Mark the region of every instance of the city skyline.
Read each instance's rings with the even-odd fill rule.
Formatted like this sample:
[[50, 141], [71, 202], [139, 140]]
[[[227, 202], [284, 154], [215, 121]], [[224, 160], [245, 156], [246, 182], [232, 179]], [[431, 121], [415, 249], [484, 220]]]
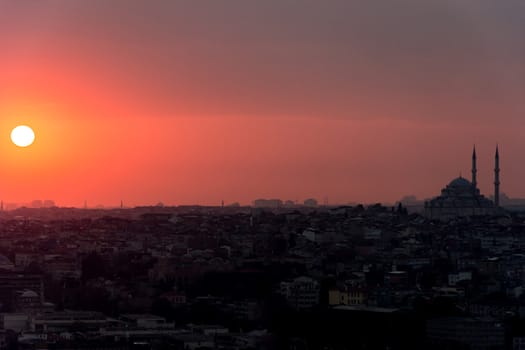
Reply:
[[[300, 201], [312, 197], [331, 203], [366, 202], [394, 202], [409, 194], [422, 199], [434, 197], [449, 179], [469, 173], [467, 159], [473, 143], [478, 147], [479, 190], [487, 194], [492, 193], [492, 151], [498, 142], [501, 149], [501, 192], [513, 197], [525, 197], [521, 178], [525, 177], [523, 127], [525, 83], [525, 43], [522, 39], [525, 5], [521, 0], [498, 3], [487, 1], [398, 1], [374, 4], [335, 0], [321, 3], [308, 0], [301, 3], [271, 0], [260, 4], [241, 1], [198, 3], [183, 1], [112, 1], [90, 1], [0, 2], [0, 42], [6, 49], [0, 60], [0, 198], [7, 202], [28, 202], [36, 198], [52, 198], [59, 205], [81, 207], [87, 203], [118, 206], [121, 200], [130, 205], [181, 204], [219, 205], [221, 201], [247, 204], [257, 198], [280, 198]], [[34, 144], [22, 150], [11, 143], [8, 133], [19, 124], [31, 125], [37, 135]]]
[[484, 350], [525, 349], [525, 117], [525, 0], [322, 0], [0, 0], [0, 299], [0, 350], [75, 349], [154, 350], [168, 349], [291, 350], [415, 349]]

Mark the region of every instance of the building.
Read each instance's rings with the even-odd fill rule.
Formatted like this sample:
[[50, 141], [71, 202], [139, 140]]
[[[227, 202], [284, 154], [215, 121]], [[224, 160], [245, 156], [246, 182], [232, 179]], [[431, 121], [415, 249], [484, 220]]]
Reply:
[[37, 332], [61, 332], [70, 331], [74, 329], [78, 331], [97, 331], [102, 327], [107, 327], [118, 321], [107, 319], [102, 313], [87, 311], [61, 311], [41, 314], [31, 317], [30, 322], [30, 330]]
[[472, 279], [472, 272], [470, 271], [461, 271], [456, 273], [452, 273], [448, 275], [448, 285], [451, 286], [455, 286], [459, 283], [457, 282], [466, 281], [471, 281]]
[[357, 287], [346, 286], [342, 289], [336, 288], [329, 290], [329, 305], [333, 306], [336, 305], [365, 305], [367, 301], [368, 294], [363, 288]]
[[446, 349], [447, 345], [454, 344], [466, 346], [470, 349], [475, 350], [503, 349], [505, 345], [505, 329], [503, 324], [491, 318], [452, 317], [447, 317], [428, 320], [426, 326], [428, 340], [434, 345], [439, 346]]
[[425, 202], [424, 215], [431, 219], [448, 220], [460, 217], [465, 217], [483, 215], [494, 215], [500, 212], [499, 201], [499, 187], [500, 183], [499, 178], [499, 152], [497, 147], [495, 156], [494, 201], [492, 201], [481, 194], [477, 186], [476, 152], [474, 147], [472, 158], [472, 180], [470, 181], [461, 176], [452, 180], [446, 187], [442, 189], [441, 194], [429, 201]]
[[14, 297], [14, 309], [19, 312], [33, 312], [38, 311], [42, 309], [42, 303], [39, 294], [31, 290], [23, 290], [21, 291], [16, 291]]
[[1, 254], [0, 255], [0, 270], [13, 271], [15, 267], [15, 266], [5, 255]]
[[278, 199], [258, 199], [254, 200], [253, 205], [256, 208], [279, 208], [283, 207], [283, 203], [282, 200]]
[[281, 282], [280, 287], [281, 293], [287, 300], [290, 305], [296, 309], [306, 309], [318, 305], [319, 301], [320, 287], [318, 282], [310, 277], [303, 276], [297, 278], [290, 282]]
[[28, 274], [6, 273], [5, 272], [0, 274], [0, 301], [5, 309], [6, 310], [12, 309], [14, 304], [16, 293], [19, 291], [30, 290], [36, 293], [40, 298], [40, 302], [44, 303], [44, 290], [42, 276], [35, 274]]
[[318, 202], [317, 200], [313, 198], [309, 198], [309, 199], [304, 200], [303, 205], [307, 207], [316, 207], [318, 206]]
[[130, 326], [135, 327], [147, 329], [170, 328], [174, 327], [174, 323], [168, 323], [165, 318], [149, 314], [124, 314], [119, 318], [123, 321], [129, 324]]
[[26, 313], [2, 313], [0, 316], [0, 328], [6, 330], [11, 330], [15, 332], [19, 332], [29, 330], [30, 326], [30, 315]]

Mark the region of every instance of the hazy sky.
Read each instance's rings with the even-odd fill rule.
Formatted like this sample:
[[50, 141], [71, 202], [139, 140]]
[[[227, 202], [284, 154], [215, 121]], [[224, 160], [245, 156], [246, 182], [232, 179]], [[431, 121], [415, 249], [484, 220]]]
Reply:
[[[377, 1], [323, 0], [186, 0], [120, 0], [0, 1], [0, 156], [0, 196], [5, 202], [52, 198], [60, 205], [105, 204], [154, 204], [161, 201], [167, 204], [215, 204], [274, 197], [301, 201], [309, 197], [341, 203], [352, 201], [394, 201], [406, 194], [428, 197], [438, 194], [442, 187], [461, 172], [470, 177], [470, 153], [474, 142], [478, 149], [478, 180], [483, 194], [492, 194], [494, 147], [500, 143], [502, 191], [512, 196], [525, 196], [525, 137], [525, 2], [521, 0], [389, 0]], [[35, 144], [26, 149], [18, 149], [8, 140], [11, 129], [21, 122], [33, 126], [37, 135]]]

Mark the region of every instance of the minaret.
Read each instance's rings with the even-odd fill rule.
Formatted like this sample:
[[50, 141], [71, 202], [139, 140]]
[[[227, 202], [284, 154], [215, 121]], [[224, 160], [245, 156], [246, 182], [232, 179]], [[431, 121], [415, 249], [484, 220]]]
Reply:
[[476, 176], [477, 172], [476, 159], [476, 155], [475, 144], [473, 148], [472, 159], [472, 184], [474, 189], [478, 188], [477, 187], [477, 180]]
[[500, 170], [499, 165], [499, 153], [498, 146], [496, 147], [495, 160], [495, 167], [494, 172], [495, 170], [494, 189], [494, 202], [496, 207], [499, 207], [499, 184], [500, 186], [499, 174]]

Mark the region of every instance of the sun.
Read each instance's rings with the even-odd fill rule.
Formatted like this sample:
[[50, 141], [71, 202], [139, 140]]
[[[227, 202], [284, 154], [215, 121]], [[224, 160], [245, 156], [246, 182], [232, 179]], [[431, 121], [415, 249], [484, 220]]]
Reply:
[[24, 125], [19, 125], [14, 128], [11, 133], [11, 139], [14, 144], [20, 147], [25, 147], [29, 146], [33, 143], [35, 138], [35, 134], [33, 130], [28, 126]]

